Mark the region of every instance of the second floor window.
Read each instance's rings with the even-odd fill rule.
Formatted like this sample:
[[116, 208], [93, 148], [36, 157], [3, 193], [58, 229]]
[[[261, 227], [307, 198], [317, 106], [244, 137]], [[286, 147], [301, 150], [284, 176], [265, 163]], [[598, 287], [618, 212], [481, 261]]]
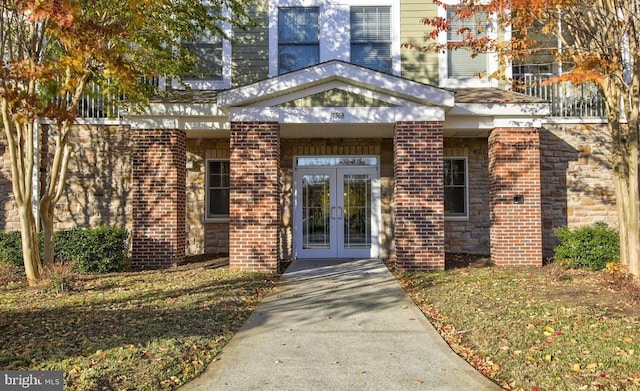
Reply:
[[200, 62], [195, 73], [189, 75], [185, 75], [185, 79], [204, 79], [221, 80], [223, 77], [223, 38], [216, 36], [214, 37], [203, 37], [197, 42], [189, 43], [185, 43], [185, 45], [192, 54], [199, 59]]
[[320, 58], [319, 25], [319, 9], [315, 7], [293, 7], [291, 8], [280, 8], [278, 16], [278, 61], [280, 74], [297, 70], [318, 63]]
[[355, 64], [360, 65], [380, 71], [391, 73], [391, 11], [390, 7], [351, 7], [351, 62]]
[[[454, 50], [448, 50], [448, 78], [474, 78], [481, 74], [486, 74], [488, 70], [488, 53], [480, 53], [473, 58], [471, 51], [465, 48], [461, 48]], [[449, 19], [451, 27], [447, 34], [447, 43], [449, 44], [463, 41], [466, 36], [471, 36], [475, 38], [481, 38], [487, 36], [488, 25], [487, 14], [479, 13], [469, 19], [460, 20], [455, 14], [452, 7], [447, 10], [447, 18]]]

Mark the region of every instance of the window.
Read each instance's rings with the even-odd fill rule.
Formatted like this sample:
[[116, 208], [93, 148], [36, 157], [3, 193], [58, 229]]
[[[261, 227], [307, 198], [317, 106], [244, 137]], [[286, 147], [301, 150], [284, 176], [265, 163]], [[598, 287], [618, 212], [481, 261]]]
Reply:
[[278, 61], [280, 74], [297, 70], [312, 65], [319, 63], [320, 55], [319, 28], [319, 9], [315, 7], [295, 7], [291, 8], [280, 8], [278, 16]]
[[[471, 51], [465, 48], [453, 50], [447, 50], [448, 78], [476, 78], [478, 74], [487, 74], [488, 70], [487, 62], [488, 58], [488, 53], [480, 53], [476, 56], [472, 58]], [[447, 18], [450, 22], [451, 27], [447, 33], [447, 43], [463, 42], [464, 36], [470, 34], [476, 38], [486, 37], [489, 28], [487, 15], [484, 13], [478, 13], [469, 19], [460, 20], [454, 13], [454, 8], [447, 8]]]
[[445, 217], [460, 217], [464, 218], [468, 217], [467, 176], [467, 158], [444, 158], [444, 185], [445, 207]]
[[390, 7], [351, 7], [351, 63], [360, 65], [380, 71], [390, 73], [391, 69], [391, 11]]
[[218, 36], [203, 37], [197, 42], [189, 43], [185, 43], [185, 45], [192, 54], [201, 61], [195, 74], [185, 75], [185, 79], [210, 79], [221, 80], [223, 77], [223, 39]]
[[211, 160], [207, 162], [207, 178], [206, 185], [207, 193], [206, 216], [208, 219], [221, 218], [229, 218], [229, 200], [230, 178], [230, 166], [229, 161], [215, 160]]

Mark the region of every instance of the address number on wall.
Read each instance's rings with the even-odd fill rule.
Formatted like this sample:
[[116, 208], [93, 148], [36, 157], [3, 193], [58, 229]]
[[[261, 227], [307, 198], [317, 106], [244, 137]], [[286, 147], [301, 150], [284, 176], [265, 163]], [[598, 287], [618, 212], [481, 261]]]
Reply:
[[330, 119], [333, 120], [343, 120], [345, 117], [345, 113], [343, 112], [330, 112]]

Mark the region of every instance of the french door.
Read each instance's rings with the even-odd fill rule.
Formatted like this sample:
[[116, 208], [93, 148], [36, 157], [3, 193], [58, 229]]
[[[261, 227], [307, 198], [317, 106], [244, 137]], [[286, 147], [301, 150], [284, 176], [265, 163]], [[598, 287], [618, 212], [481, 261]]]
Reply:
[[348, 167], [298, 168], [294, 175], [295, 197], [294, 204], [294, 246], [296, 258], [374, 258], [379, 256], [378, 240], [379, 220], [379, 184], [377, 167]]

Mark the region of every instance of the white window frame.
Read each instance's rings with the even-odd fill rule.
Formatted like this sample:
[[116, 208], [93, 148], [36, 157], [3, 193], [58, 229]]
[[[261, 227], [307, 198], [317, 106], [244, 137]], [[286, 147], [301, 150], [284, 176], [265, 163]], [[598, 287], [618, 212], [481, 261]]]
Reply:
[[[465, 215], [448, 215], [445, 211], [445, 220], [452, 221], [465, 221], [469, 219], [469, 178], [468, 161], [468, 157], [458, 156], [445, 156], [444, 160], [464, 160], [464, 172], [465, 176], [464, 193]], [[445, 185], [443, 181], [443, 194]], [[444, 163], [443, 165], [443, 176], [444, 174]]]
[[[209, 183], [209, 164], [212, 162], [226, 162], [230, 164], [230, 159], [218, 158], [213, 159], [206, 159], [205, 166], [205, 179], [204, 183], [205, 185], [205, 199], [204, 222], [210, 223], [213, 222], [227, 222], [231, 219], [229, 215], [218, 215], [210, 216], [209, 207], [210, 196], [209, 191], [210, 188]], [[229, 207], [230, 210], [230, 204]]]
[[[481, 78], [477, 77], [457, 78], [449, 77], [448, 54], [448, 49], [438, 51], [438, 60], [439, 86], [443, 88], [471, 88], [498, 87], [499, 83], [498, 80], [489, 79], [487, 76], [498, 70], [499, 64], [498, 57], [496, 53], [487, 52], [487, 65], [486, 74]], [[497, 14], [491, 14], [490, 16], [493, 24], [493, 28], [488, 29], [487, 34], [490, 39], [497, 39]], [[447, 35], [447, 31], [441, 31], [438, 36], [438, 46], [446, 48], [448, 42]], [[438, 5], [438, 17], [447, 19], [447, 11], [443, 5]], [[445, 4], [453, 6], [460, 3], [455, 0], [444, 0]], [[512, 38], [510, 31], [505, 31], [505, 40]]]
[[[278, 9], [282, 7], [319, 7], [320, 39], [320, 63], [336, 59], [350, 63], [350, 46], [351, 42], [350, 31], [350, 6], [388, 6], [391, 10], [391, 56], [392, 62], [391, 71], [392, 75], [401, 76], [401, 63], [400, 48], [401, 44], [400, 33], [400, 2], [396, 0], [269, 0], [269, 77], [278, 76]], [[331, 28], [323, 28], [327, 23], [330, 17], [332, 19]]]

